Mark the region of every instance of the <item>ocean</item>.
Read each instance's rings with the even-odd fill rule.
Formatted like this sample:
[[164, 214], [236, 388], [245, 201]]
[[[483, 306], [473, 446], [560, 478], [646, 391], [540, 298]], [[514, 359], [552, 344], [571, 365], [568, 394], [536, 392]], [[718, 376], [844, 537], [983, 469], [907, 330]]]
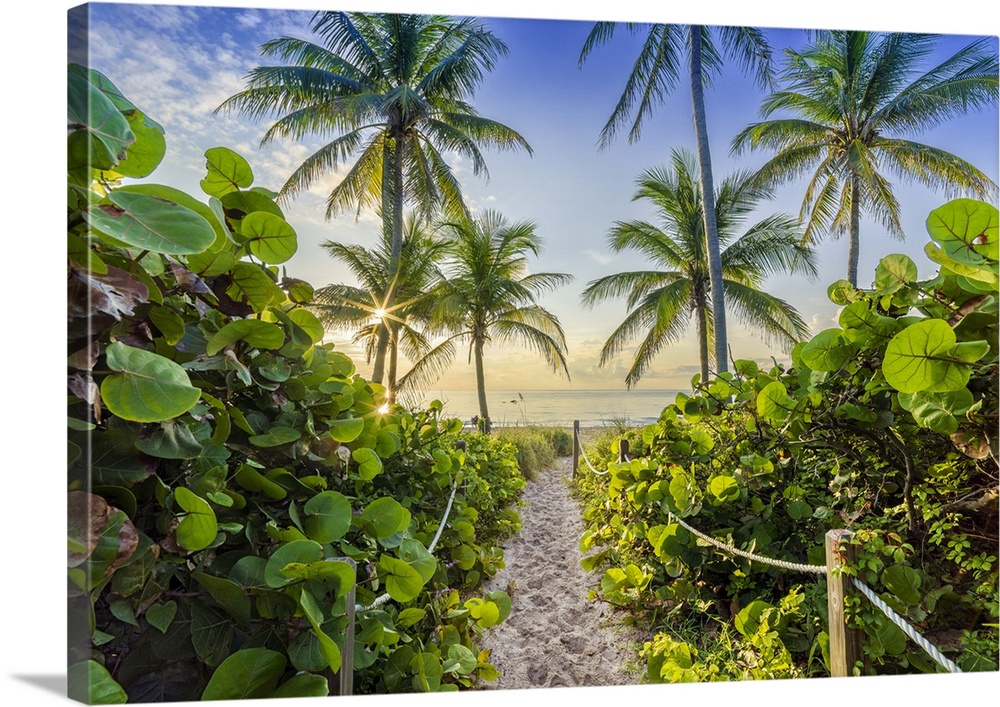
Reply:
[[[533, 390], [519, 391], [487, 391], [489, 411], [494, 425], [508, 426], [545, 425], [571, 427], [574, 420], [579, 420], [581, 427], [595, 427], [612, 426], [623, 422], [631, 426], [643, 426], [656, 421], [665, 406], [674, 402], [678, 390]], [[411, 396], [400, 401], [405, 404], [422, 407], [434, 399], [442, 400], [445, 416], [457, 417], [468, 423], [478, 412], [478, 396], [475, 390], [455, 391], [430, 390], [419, 396]]]

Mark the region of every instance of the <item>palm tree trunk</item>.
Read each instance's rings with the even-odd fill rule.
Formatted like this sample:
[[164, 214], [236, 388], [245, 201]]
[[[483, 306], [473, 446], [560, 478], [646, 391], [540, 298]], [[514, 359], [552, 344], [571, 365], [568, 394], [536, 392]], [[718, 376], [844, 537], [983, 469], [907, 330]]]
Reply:
[[709, 377], [709, 368], [708, 361], [709, 357], [708, 346], [708, 335], [707, 306], [703, 291], [696, 291], [696, 306], [697, 332], [699, 348], [699, 355], [701, 370], [701, 383], [706, 384]]
[[860, 243], [860, 190], [857, 176], [852, 174], [851, 179], [851, 216], [849, 238], [848, 279], [852, 286], [857, 287]]
[[[384, 164], [390, 165], [392, 178], [390, 195], [390, 203], [386, 203], [386, 192], [383, 190], [383, 230], [386, 226], [387, 214], [392, 236], [388, 276], [389, 286], [381, 308], [390, 312], [395, 302], [395, 285], [401, 254], [403, 231], [403, 153], [402, 136], [397, 136], [394, 140], [387, 141], [384, 150]], [[372, 377], [374, 382], [381, 383], [384, 376], [386, 354], [390, 339], [388, 329], [383, 325], [380, 329]], [[390, 390], [390, 396], [394, 396], [394, 391]]]
[[398, 335], [399, 325], [394, 325], [391, 330], [388, 348], [389, 354], [389, 363], [387, 389], [387, 402], [390, 404], [394, 403], [396, 398], [396, 384], [398, 369]]
[[727, 372], [728, 350], [720, 249], [716, 219], [713, 180], [702, 79], [702, 26], [692, 25], [690, 29], [691, 50], [690, 73], [695, 130], [703, 199], [707, 255], [708, 259], [713, 319], [715, 328], [715, 356], [716, 372]]
[[491, 428], [486, 395], [483, 351], [484, 345], [484, 339], [480, 334], [474, 334], [474, 352], [480, 419], [482, 422], [484, 433], [490, 434]]

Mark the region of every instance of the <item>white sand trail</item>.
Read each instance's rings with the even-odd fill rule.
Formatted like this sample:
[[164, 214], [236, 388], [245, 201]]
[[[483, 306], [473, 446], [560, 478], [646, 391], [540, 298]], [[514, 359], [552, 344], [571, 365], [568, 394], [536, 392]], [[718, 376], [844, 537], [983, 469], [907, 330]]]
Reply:
[[636, 629], [622, 626], [616, 613], [606, 603], [586, 599], [588, 590], [599, 581], [600, 574], [586, 572], [580, 567], [581, 554], [577, 546], [583, 530], [580, 508], [570, 494], [566, 481], [571, 472], [571, 457], [562, 457], [553, 467], [541, 471], [536, 482], [529, 481], [523, 493], [522, 531], [505, 544], [505, 567], [490, 580], [483, 591], [512, 589], [512, 611], [507, 620], [484, 635], [481, 645], [491, 650], [490, 660], [502, 674], [498, 680], [480, 685], [481, 689], [516, 689], [540, 687], [622, 685], [639, 684], [639, 674], [627, 664], [635, 659], [635, 642], [643, 640]]

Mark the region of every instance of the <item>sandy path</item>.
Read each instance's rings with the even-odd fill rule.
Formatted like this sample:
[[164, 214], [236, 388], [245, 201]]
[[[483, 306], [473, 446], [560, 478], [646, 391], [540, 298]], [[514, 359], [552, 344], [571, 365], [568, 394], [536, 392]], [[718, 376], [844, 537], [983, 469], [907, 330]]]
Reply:
[[497, 681], [482, 684], [482, 689], [517, 689], [539, 687], [620, 685], [639, 684], [639, 675], [627, 668], [627, 661], [635, 659], [635, 652], [630, 643], [638, 640], [636, 631], [621, 626], [609, 606], [599, 601], [588, 601], [586, 592], [599, 581], [600, 574], [585, 572], [580, 566], [578, 544], [583, 528], [579, 506], [571, 497], [565, 480], [571, 474], [571, 457], [563, 457], [551, 468], [540, 471], [538, 481], [528, 483], [523, 493], [527, 506], [522, 508], [522, 531], [505, 545], [505, 566], [486, 586], [484, 591], [505, 590], [512, 586], [512, 611], [507, 620], [484, 635], [481, 646], [492, 650], [490, 660], [502, 674]]

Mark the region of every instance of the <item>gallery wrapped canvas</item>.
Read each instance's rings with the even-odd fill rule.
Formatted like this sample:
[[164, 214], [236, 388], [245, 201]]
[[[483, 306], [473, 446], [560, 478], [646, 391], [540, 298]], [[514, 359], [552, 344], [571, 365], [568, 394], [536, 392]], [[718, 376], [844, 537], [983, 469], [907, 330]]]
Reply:
[[473, 695], [534, 688], [657, 686], [834, 678], [998, 672], [998, 83], [997, 36], [833, 27], [801, 29], [739, 22], [499, 17], [483, 13], [93, 3], [69, 9], [67, 74], [67, 694], [89, 704], [463, 692]]

